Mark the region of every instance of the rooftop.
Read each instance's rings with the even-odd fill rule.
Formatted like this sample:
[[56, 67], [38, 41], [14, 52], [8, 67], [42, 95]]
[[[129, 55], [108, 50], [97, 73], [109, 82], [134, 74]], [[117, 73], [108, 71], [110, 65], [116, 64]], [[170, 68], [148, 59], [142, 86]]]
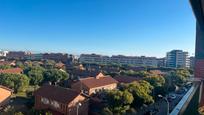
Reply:
[[12, 90], [0, 85], [0, 93], [1, 91], [0, 96], [0, 103], [7, 99], [10, 95], [11, 97], [12, 91]]
[[75, 98], [79, 95], [80, 95], [80, 93], [75, 91], [74, 90], [61, 87], [57, 86], [49, 85], [45, 85], [43, 86], [36, 91], [35, 91], [34, 95], [36, 95], [50, 99], [57, 101], [61, 103], [65, 103], [67, 104], [69, 103]]
[[101, 73], [100, 73], [95, 77], [90, 77], [82, 79], [80, 79], [81, 83], [82, 83], [89, 88], [92, 88], [99, 87], [112, 84], [117, 83], [119, 82], [117, 81], [111, 77], [109, 76], [105, 76]]

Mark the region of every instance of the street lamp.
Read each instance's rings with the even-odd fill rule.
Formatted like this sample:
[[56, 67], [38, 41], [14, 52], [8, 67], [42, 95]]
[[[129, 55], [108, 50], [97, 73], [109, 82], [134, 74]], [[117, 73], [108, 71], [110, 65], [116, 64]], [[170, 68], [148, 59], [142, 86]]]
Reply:
[[77, 115], [80, 115], [78, 114], [79, 112], [79, 107], [83, 105], [80, 103], [78, 103], [77, 106]]
[[167, 115], [169, 115], [169, 102], [167, 98], [161, 95], [158, 95], [158, 97], [164, 99], [166, 101], [167, 105]]

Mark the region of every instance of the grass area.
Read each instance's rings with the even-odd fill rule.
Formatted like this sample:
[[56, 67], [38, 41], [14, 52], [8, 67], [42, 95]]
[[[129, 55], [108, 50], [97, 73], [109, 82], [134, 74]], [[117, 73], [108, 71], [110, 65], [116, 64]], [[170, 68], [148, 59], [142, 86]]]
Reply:
[[13, 97], [23, 97], [27, 98], [26, 92], [17, 92], [19, 93], [13, 94]]
[[37, 88], [38, 90], [39, 86], [27, 86], [26, 88], [25, 86], [25, 91], [21, 92], [14, 93], [12, 96], [13, 97], [22, 97], [27, 98], [27, 94], [25, 93], [30, 92], [34, 92]]

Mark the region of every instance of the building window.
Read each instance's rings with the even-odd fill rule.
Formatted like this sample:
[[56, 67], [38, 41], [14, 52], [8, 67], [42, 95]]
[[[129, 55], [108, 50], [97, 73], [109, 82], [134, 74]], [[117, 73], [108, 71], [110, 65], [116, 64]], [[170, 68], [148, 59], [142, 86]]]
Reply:
[[56, 101], [51, 101], [51, 105], [56, 108], [60, 108], [60, 104]]
[[41, 102], [44, 104], [49, 104], [49, 100], [46, 98], [41, 98]]

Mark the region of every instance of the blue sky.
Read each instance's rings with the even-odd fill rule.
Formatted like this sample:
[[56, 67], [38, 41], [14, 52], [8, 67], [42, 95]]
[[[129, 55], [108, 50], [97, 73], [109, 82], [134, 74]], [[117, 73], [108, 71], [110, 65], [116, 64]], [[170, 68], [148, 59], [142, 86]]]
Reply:
[[135, 55], [139, 56], [141, 55], [163, 57], [167, 51], [174, 49], [182, 49], [191, 53], [194, 53], [195, 38], [195, 20], [188, 0], [0, 0], [0, 49], [15, 50], [28, 50], [38, 52], [64, 52], [77, 54], [84, 53], [96, 53], [110, 55], [114, 54]]

